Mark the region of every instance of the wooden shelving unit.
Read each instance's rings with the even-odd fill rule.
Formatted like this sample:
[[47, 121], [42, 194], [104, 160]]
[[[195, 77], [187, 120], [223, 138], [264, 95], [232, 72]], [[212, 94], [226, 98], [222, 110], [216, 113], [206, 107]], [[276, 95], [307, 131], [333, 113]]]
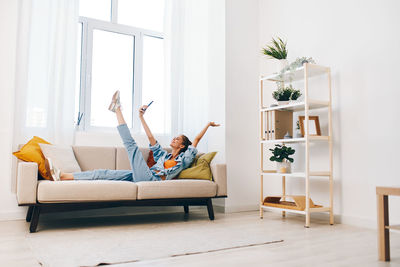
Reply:
[[[260, 78], [260, 122], [261, 128], [260, 143], [261, 165], [260, 175], [261, 179], [260, 218], [263, 218], [264, 209], [270, 209], [282, 211], [282, 217], [287, 212], [291, 212], [305, 215], [305, 227], [310, 227], [310, 214], [316, 212], [329, 212], [329, 222], [332, 226], [334, 222], [333, 209], [333, 176], [332, 172], [333, 168], [332, 141], [332, 122], [331, 83], [330, 68], [318, 65], [306, 63], [300, 68], [293, 72], [280, 75], [276, 74]], [[286, 177], [297, 177], [305, 179], [305, 200], [306, 205], [304, 210], [297, 210], [267, 206], [264, 205], [264, 179], [270, 177], [281, 177], [282, 181], [282, 196], [284, 201], [286, 194]], [[276, 170], [264, 170], [264, 144], [275, 144], [277, 143], [285, 144], [288, 143], [297, 143], [304, 144], [305, 148], [305, 161], [304, 172], [290, 173], [277, 173]], [[273, 110], [291, 111], [295, 112], [304, 111], [305, 118], [304, 123], [304, 137], [300, 138], [286, 139], [271, 139], [271, 137], [265, 136], [265, 115]], [[265, 107], [263, 103], [263, 82], [280, 82], [285, 83], [291, 81], [304, 81], [303, 101], [292, 103], [285, 105], [270, 107]], [[320, 177], [329, 180], [329, 206], [325, 207], [310, 208], [310, 177]], [[327, 142], [329, 146], [329, 170], [325, 171], [310, 171], [310, 142]], [[309, 111], [315, 109], [325, 109], [328, 113], [328, 136], [313, 136], [309, 134]], [[327, 86], [328, 94], [328, 101], [313, 99], [309, 98], [309, 78], [321, 75], [327, 75], [328, 82]]]

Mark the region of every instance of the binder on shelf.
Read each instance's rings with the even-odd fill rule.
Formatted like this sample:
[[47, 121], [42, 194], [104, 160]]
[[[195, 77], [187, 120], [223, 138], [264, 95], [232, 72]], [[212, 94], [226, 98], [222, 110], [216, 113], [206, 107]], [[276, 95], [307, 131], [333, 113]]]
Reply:
[[283, 139], [287, 132], [293, 137], [293, 111], [286, 111], [274, 110], [272, 111], [266, 111], [262, 113], [263, 118], [264, 131], [263, 138], [267, 140]]

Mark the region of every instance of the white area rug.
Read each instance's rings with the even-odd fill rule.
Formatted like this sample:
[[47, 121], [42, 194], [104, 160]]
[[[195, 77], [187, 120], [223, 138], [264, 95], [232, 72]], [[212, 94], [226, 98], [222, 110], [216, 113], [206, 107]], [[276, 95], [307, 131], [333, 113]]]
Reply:
[[217, 214], [214, 221], [209, 220], [207, 214], [201, 211], [193, 211], [189, 215], [188, 221], [184, 219], [183, 213], [140, 215], [120, 217], [87, 218], [73, 219], [50, 219], [51, 215], [39, 222], [38, 232], [26, 236], [27, 241], [37, 260], [44, 266], [95, 266], [101, 263], [112, 264], [163, 258], [186, 254], [198, 253], [244, 246], [260, 245], [282, 241], [256, 217], [249, 219], [241, 220], [239, 216], [228, 219], [222, 214]]

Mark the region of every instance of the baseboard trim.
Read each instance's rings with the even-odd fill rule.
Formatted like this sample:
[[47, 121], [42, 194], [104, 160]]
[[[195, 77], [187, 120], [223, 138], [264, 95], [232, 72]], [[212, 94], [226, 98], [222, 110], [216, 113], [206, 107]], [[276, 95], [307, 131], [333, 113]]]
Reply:
[[4, 221], [19, 220], [25, 220], [28, 207], [21, 207], [21, 210], [17, 211], [1, 211], [0, 214], [0, 221]]
[[244, 211], [254, 211], [259, 210], [259, 205], [255, 204], [257, 205], [241, 205], [229, 206], [225, 206], [224, 209], [225, 213], [246, 212]]

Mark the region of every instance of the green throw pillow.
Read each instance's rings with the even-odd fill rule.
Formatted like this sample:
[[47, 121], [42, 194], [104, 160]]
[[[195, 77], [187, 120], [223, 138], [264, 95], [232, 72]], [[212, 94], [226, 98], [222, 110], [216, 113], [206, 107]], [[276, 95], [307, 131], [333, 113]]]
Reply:
[[217, 153], [218, 152], [211, 152], [200, 156], [197, 160], [196, 158], [191, 166], [191, 167], [184, 170], [179, 174], [178, 178], [181, 179], [199, 179], [212, 180], [212, 173], [210, 167], [210, 163]]

